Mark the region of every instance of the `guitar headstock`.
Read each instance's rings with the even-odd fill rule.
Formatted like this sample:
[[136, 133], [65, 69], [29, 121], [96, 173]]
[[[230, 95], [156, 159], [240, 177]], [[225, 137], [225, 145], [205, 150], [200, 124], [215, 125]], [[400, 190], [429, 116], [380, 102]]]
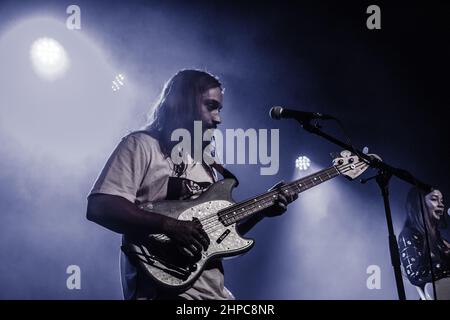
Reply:
[[[345, 150], [340, 152], [339, 156], [335, 157], [333, 160], [333, 164], [340, 173], [351, 180], [355, 179], [367, 170], [369, 166], [367, 162], [363, 159], [353, 154], [349, 150]], [[367, 155], [375, 157], [381, 159], [377, 155], [373, 154], [369, 154]]]

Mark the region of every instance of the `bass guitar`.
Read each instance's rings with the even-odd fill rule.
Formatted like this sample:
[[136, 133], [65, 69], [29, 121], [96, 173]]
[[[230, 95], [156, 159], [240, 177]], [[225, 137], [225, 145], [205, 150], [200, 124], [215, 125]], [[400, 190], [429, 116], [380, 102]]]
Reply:
[[232, 191], [236, 183], [234, 179], [225, 179], [212, 184], [198, 198], [180, 201], [174, 200], [165, 200], [144, 204], [141, 208], [148, 211], [165, 215], [181, 220], [196, 220], [201, 223], [210, 240], [210, 245], [206, 251], [202, 251], [200, 260], [195, 262], [181, 254], [176, 244], [167, 236], [163, 234], [151, 234], [143, 239], [126, 241], [122, 248], [129, 258], [152, 279], [163, 288], [182, 291], [190, 287], [200, 275], [206, 263], [211, 259], [236, 256], [249, 250], [254, 245], [254, 240], [241, 237], [236, 229], [236, 223], [260, 211], [273, 205], [279, 194], [290, 194], [303, 192], [340, 175], [353, 179], [359, 176], [368, 168], [368, 164], [362, 159], [348, 151], [343, 151], [333, 161], [333, 166], [297, 180], [242, 202], [235, 203], [232, 198]]

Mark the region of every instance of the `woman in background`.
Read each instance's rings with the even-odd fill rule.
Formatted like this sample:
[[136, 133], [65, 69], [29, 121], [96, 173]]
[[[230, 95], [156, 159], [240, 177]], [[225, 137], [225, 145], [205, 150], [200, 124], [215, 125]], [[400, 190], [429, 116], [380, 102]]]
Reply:
[[[450, 299], [450, 243], [443, 239], [440, 234], [439, 227], [445, 220], [443, 198], [442, 193], [438, 190], [434, 190], [427, 194], [417, 188], [413, 188], [408, 193], [406, 206], [407, 216], [404, 226], [399, 236], [399, 246], [401, 261], [410, 282], [414, 285], [424, 289], [427, 283], [432, 283], [432, 277], [430, 265], [430, 257], [425, 234], [427, 233], [429, 241], [429, 247], [431, 251], [431, 263], [436, 285], [436, 294], [439, 299]], [[428, 291], [428, 285], [426, 291], [433, 292], [432, 288]], [[422, 209], [423, 207], [424, 217], [422, 215]]]

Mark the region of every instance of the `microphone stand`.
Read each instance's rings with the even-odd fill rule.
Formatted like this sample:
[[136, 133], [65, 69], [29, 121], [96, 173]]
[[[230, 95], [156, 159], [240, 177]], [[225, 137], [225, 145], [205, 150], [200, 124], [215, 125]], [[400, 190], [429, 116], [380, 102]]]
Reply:
[[[393, 266], [399, 300], [405, 300], [406, 298], [401, 269], [401, 264], [398, 246], [393, 227], [389, 198], [389, 182], [392, 176], [394, 176], [408, 183], [427, 191], [431, 191], [431, 186], [419, 180], [407, 171], [403, 169], [393, 167], [377, 158], [367, 155], [338, 139], [322, 131], [317, 124], [313, 125], [311, 117], [295, 118], [300, 124], [302, 128], [310, 133], [315, 134], [343, 148], [352, 152], [362, 159], [366, 160], [369, 165], [378, 170], [378, 174], [374, 177], [381, 191], [383, 199], [388, 232], [388, 236], [391, 262]], [[365, 183], [371, 178], [361, 182]]]

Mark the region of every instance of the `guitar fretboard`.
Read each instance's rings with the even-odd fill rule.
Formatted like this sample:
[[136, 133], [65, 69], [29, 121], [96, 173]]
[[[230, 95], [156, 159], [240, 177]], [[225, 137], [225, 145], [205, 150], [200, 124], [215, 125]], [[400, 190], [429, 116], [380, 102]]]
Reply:
[[244, 201], [222, 210], [217, 213], [220, 221], [226, 226], [233, 224], [273, 205], [280, 194], [289, 195], [298, 194], [315, 186], [340, 175], [339, 170], [334, 166], [305, 177], [301, 178], [274, 190]]

